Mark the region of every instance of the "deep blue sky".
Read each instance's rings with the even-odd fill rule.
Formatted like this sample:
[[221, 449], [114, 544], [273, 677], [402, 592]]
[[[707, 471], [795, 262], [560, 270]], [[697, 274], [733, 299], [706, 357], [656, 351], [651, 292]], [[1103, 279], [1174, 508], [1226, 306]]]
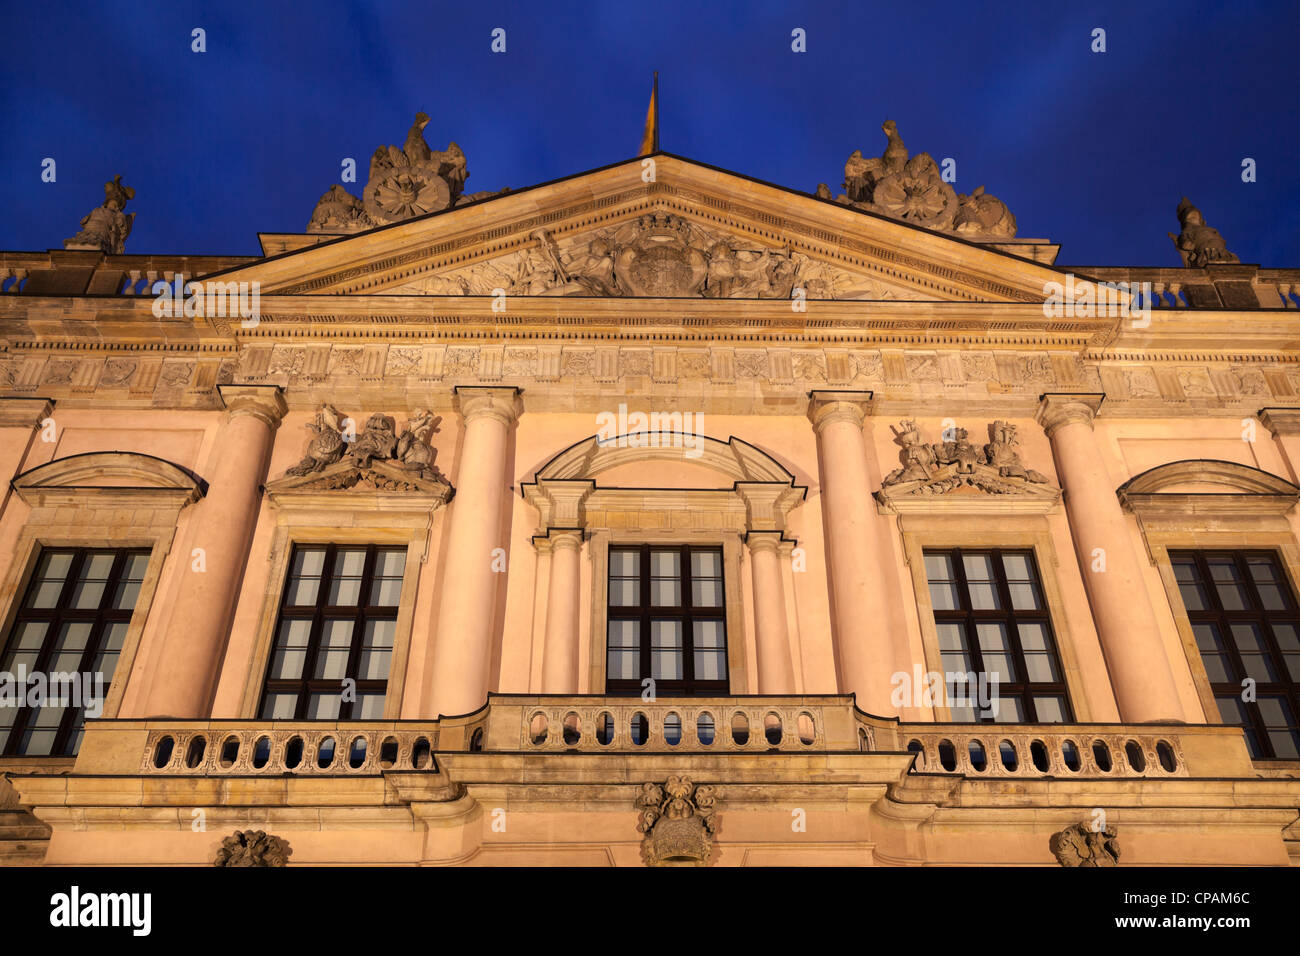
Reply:
[[[103, 183], [119, 171], [138, 194], [127, 210], [138, 214], [127, 252], [257, 254], [257, 231], [302, 232], [317, 199], [338, 179], [342, 157], [357, 158], [361, 191], [374, 147], [402, 143], [416, 109], [432, 115], [425, 139], [437, 150], [454, 138], [468, 154], [468, 191], [532, 185], [635, 155], [654, 68], [660, 71], [663, 149], [785, 186], [811, 191], [822, 180], [839, 192], [844, 160], [855, 147], [876, 156], [884, 149], [881, 120], [894, 118], [909, 149], [957, 159], [959, 193], [983, 184], [1017, 214], [1021, 235], [1063, 243], [1062, 264], [1178, 265], [1167, 231], [1178, 232], [1175, 205], [1187, 194], [1245, 262], [1300, 267], [1300, 3], [1118, 3], [790, 3], [610, 0], [602, 3], [280, 3], [24, 3], [4, 3], [4, 53], [0, 57], [0, 175], [7, 207], [0, 221], [0, 249], [56, 249], [103, 195]], [[57, 159], [58, 183], [40, 182], [41, 159]], [[207, 30], [207, 53], [189, 52], [193, 27]], [[507, 53], [489, 52], [494, 27], [507, 29]], [[1242, 157], [1258, 161], [1258, 182], [1241, 182]], [[1107, 53], [1090, 52], [1092, 28], [1107, 30]], [[807, 53], [790, 52], [794, 27], [807, 30]]]

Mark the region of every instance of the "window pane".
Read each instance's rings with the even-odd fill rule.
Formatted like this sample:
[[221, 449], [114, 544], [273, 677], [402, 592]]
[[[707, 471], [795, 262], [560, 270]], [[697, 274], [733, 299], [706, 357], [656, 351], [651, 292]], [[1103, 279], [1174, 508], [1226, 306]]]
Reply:
[[995, 711], [994, 721], [999, 722], [1019, 723], [1025, 721], [1023, 706], [1019, 698], [1007, 695], [1000, 695], [992, 701], [990, 709]]
[[721, 554], [714, 551], [693, 551], [691, 555], [691, 573], [693, 578], [720, 578], [722, 574], [721, 563]]
[[20, 746], [21, 752], [26, 755], [37, 756], [52, 755], [59, 726], [65, 713], [65, 707], [46, 706], [32, 709], [29, 713], [29, 718]]
[[337, 719], [341, 708], [341, 697], [339, 691], [329, 693], [314, 693], [309, 696], [307, 708], [306, 719]]
[[651, 551], [650, 557], [651, 565], [651, 575], [655, 577], [668, 577], [679, 578], [681, 573], [680, 560], [681, 556], [678, 551], [657, 551]]
[[405, 552], [400, 550], [382, 550], [377, 553], [374, 575], [369, 602], [372, 606], [395, 607], [399, 605], [405, 565]]
[[107, 582], [115, 557], [114, 552], [88, 552], [83, 561], [77, 580], [74, 585], [71, 600], [71, 607], [75, 609], [89, 610], [98, 608], [102, 600]]
[[1229, 668], [1228, 658], [1216, 625], [1209, 623], [1193, 623], [1192, 628], [1209, 680], [1213, 683], [1225, 683], [1233, 681]]
[[332, 606], [354, 606], [359, 603], [361, 595], [360, 591], [366, 556], [366, 549], [338, 549], [336, 553], [327, 603]]
[[640, 656], [638, 642], [639, 622], [611, 620], [608, 624], [608, 637], [607, 680], [634, 680], [640, 678], [639, 663]]
[[50, 672], [75, 672], [80, 670], [82, 658], [87, 646], [93, 625], [91, 622], [68, 622], [61, 627], [48, 668]]
[[324, 622], [321, 645], [317, 655], [313, 676], [318, 679], [334, 679], [341, 680], [347, 676], [347, 664], [351, 647], [354, 622], [350, 619], [333, 619]]
[[1287, 610], [1289, 605], [1283, 583], [1279, 578], [1273, 562], [1267, 558], [1257, 557], [1248, 560], [1248, 568], [1258, 591], [1264, 610]]
[[1232, 637], [1241, 656], [1245, 671], [1245, 676], [1253, 679], [1258, 682], [1271, 683], [1278, 679], [1271, 660], [1265, 647], [1258, 625], [1243, 623], [1235, 623], [1231, 625]]
[[1244, 610], [1248, 605], [1244, 588], [1240, 584], [1238, 571], [1231, 557], [1210, 557], [1207, 561], [1211, 577], [1225, 611]]
[[1013, 608], [1019, 610], [1028, 610], [1041, 609], [1042, 602], [1029, 554], [1008, 553], [1001, 556]]
[[289, 583], [286, 588], [285, 605], [298, 607], [311, 606], [316, 603], [325, 554], [325, 548], [300, 548], [295, 551], [290, 570]]
[[724, 624], [720, 621], [695, 621], [693, 631], [693, 660], [696, 680], [725, 680], [727, 675]]
[[292, 719], [295, 713], [298, 697], [296, 693], [274, 693], [268, 694], [262, 705], [260, 716], [263, 719]]
[[362, 649], [356, 677], [360, 680], [387, 680], [389, 673], [391, 656], [395, 632], [396, 622], [392, 620], [372, 620], [366, 622]]
[[681, 603], [681, 583], [679, 579], [666, 579], [652, 578], [651, 583], [652, 605], [658, 607], [678, 607]]
[[1204, 611], [1208, 606], [1207, 601], [1198, 570], [1195, 564], [1190, 561], [1173, 561], [1171, 563], [1184, 605], [1188, 611]]
[[1001, 623], [981, 622], [976, 625], [977, 636], [985, 670], [990, 679], [995, 679], [1002, 683], [1009, 683], [1017, 680], [1016, 669], [1012, 661], [1006, 633], [1006, 627]]
[[276, 648], [269, 670], [269, 677], [273, 679], [298, 679], [302, 677], [309, 641], [312, 621], [308, 620], [282, 620]]
[[721, 607], [723, 603], [723, 589], [721, 579], [697, 579], [692, 580], [692, 603], [693, 607], [710, 608]]
[[1000, 608], [994, 580], [992, 556], [983, 554], [962, 554], [962, 560], [967, 579], [968, 590], [973, 610], [986, 610]]
[[1300, 684], [1300, 631], [1296, 624], [1284, 623], [1272, 623], [1272, 629], [1275, 640], [1282, 652], [1289, 679], [1294, 683]]
[[957, 584], [950, 582], [932, 581], [928, 584], [932, 607], [936, 610], [955, 610], [960, 607]]
[[385, 695], [376, 693], [358, 693], [353, 709], [352, 720], [367, 720], [382, 719], [384, 710]]
[[617, 607], [627, 607], [638, 606], [640, 602], [639, 593], [639, 579], [610, 579], [610, 605]]
[[610, 570], [611, 577], [637, 577], [639, 573], [639, 553], [634, 551], [627, 551], [611, 550], [609, 554]]
[[3, 663], [3, 669], [9, 672], [16, 672], [19, 666], [23, 666], [30, 672], [34, 668], [48, 629], [48, 623], [43, 621], [21, 621], [15, 625]]
[[1066, 722], [1066, 709], [1064, 697], [1060, 695], [1034, 695], [1033, 700], [1037, 721], [1045, 723], [1050, 722]]
[[651, 676], [656, 679], [677, 680], [683, 678], [682, 643], [682, 629], [680, 621], [671, 621], [659, 620], [651, 622]]

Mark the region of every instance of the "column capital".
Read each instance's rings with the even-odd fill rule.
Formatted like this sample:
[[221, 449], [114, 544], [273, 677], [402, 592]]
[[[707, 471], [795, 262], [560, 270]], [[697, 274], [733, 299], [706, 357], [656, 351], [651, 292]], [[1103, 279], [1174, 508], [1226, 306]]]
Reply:
[[808, 416], [818, 434], [828, 425], [836, 422], [847, 421], [861, 427], [866, 417], [870, 414], [873, 392], [869, 390], [814, 390], [809, 392]]
[[53, 399], [45, 398], [7, 397], [0, 399], [0, 427], [36, 427], [52, 413], [55, 403]]
[[276, 385], [255, 385], [223, 384], [217, 386], [218, 392], [231, 420], [242, 415], [249, 415], [262, 421], [272, 430], [277, 428], [288, 409], [281, 387]]
[[523, 410], [520, 398], [521, 390], [516, 387], [476, 386], [456, 386], [454, 392], [458, 400], [460, 413], [466, 423], [482, 418], [491, 418], [507, 426], [515, 422]]
[[1057, 429], [1066, 424], [1075, 423], [1083, 423], [1092, 429], [1093, 421], [1105, 397], [1105, 393], [1047, 393], [1040, 396], [1040, 404], [1035, 414], [1036, 421], [1044, 428], [1050, 438]]
[[746, 505], [746, 526], [750, 533], [771, 531], [779, 534], [784, 527], [790, 511], [804, 500], [807, 491], [805, 487], [777, 482], [745, 482], [739, 481], [734, 484], [735, 491]]
[[1264, 407], [1257, 412], [1257, 417], [1274, 437], [1286, 437], [1300, 435], [1300, 407]]
[[794, 541], [788, 541], [783, 538], [782, 532], [761, 530], [762, 531], [748, 531], [744, 537], [745, 542], [751, 552], [768, 552], [777, 553], [783, 543], [793, 545]]
[[580, 529], [559, 529], [553, 528], [548, 530], [547, 536], [551, 543], [552, 550], [555, 551], [567, 549], [580, 550], [584, 539], [584, 532]]

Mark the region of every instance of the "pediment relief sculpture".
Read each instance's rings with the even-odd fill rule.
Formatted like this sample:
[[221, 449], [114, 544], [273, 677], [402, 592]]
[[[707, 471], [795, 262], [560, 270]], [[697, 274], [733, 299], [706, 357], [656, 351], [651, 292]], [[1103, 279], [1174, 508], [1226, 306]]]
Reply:
[[[956, 233], [970, 239], [995, 240], [1015, 238], [1018, 224], [1005, 203], [978, 187], [969, 195], [958, 195], [944, 179], [938, 164], [927, 152], [910, 155], [893, 120], [886, 120], [882, 126], [888, 140], [882, 156], [866, 158], [856, 149], [846, 161], [843, 188], [847, 191], [836, 198], [838, 202], [934, 231]], [[816, 193], [820, 198], [831, 199], [831, 191], [822, 183]]]
[[307, 228], [307, 232], [351, 233], [406, 220], [495, 194], [491, 193], [463, 194], [464, 185], [469, 176], [465, 154], [454, 141], [443, 151], [431, 151], [422, 133], [430, 119], [427, 113], [418, 112], [402, 148], [391, 145], [378, 147], [370, 159], [368, 180], [360, 200], [336, 184], [319, 200]]
[[971, 443], [966, 428], [954, 427], [945, 430], [940, 443], [924, 442], [915, 421], [905, 420], [894, 430], [896, 443], [900, 446], [901, 467], [889, 473], [883, 480], [878, 496], [882, 501], [906, 497], [940, 496], [962, 491], [995, 495], [1031, 494], [1057, 496], [1059, 491], [1051, 487], [1046, 476], [1025, 466], [1020, 457], [1015, 425], [1005, 421], [995, 421], [988, 426], [989, 441], [981, 446]]
[[558, 238], [542, 228], [533, 233], [533, 241], [519, 251], [434, 276], [391, 290], [397, 293], [441, 295], [494, 295], [500, 290], [508, 295], [549, 296], [623, 296], [790, 299], [798, 287], [807, 299], [922, 299], [922, 293], [887, 285], [865, 275], [855, 274], [784, 247], [775, 249], [703, 226], [668, 212], [654, 212], [602, 231]]
[[1095, 831], [1087, 822], [1080, 822], [1052, 835], [1049, 842], [1050, 849], [1062, 867], [1105, 868], [1117, 865], [1120, 854], [1116, 828], [1110, 827]]
[[649, 866], [707, 866], [716, 829], [716, 805], [719, 794], [716, 787], [695, 784], [686, 776], [670, 776], [663, 785], [650, 782], [644, 783], [636, 801], [639, 817], [636, 830], [644, 834], [641, 847], [643, 860]]
[[447, 500], [452, 487], [436, 465], [437, 450], [430, 443], [431, 436], [439, 431], [441, 418], [418, 408], [399, 430], [393, 417], [380, 413], [372, 414], [361, 430], [331, 404], [325, 402], [307, 427], [312, 434], [305, 456], [298, 464], [286, 470], [285, 476], [269, 486], [273, 492], [286, 490], [319, 491], [359, 488], [387, 491], [419, 491], [433, 493]]
[[1203, 214], [1184, 196], [1176, 210], [1181, 226], [1180, 235], [1169, 234], [1186, 268], [1201, 268], [1210, 263], [1240, 263], [1239, 257], [1227, 250], [1225, 241], [1218, 230], [1205, 224]]

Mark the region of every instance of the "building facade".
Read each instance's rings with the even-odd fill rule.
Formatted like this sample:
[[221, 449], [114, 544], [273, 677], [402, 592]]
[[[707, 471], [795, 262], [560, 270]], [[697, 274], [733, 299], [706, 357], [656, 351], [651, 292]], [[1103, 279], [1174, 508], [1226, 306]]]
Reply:
[[0, 468], [7, 483], [0, 519], [0, 672], [0, 862], [38, 864], [384, 863], [405, 865], [1200, 864], [1286, 865], [1300, 860], [1300, 345], [1300, 270], [1241, 265], [1189, 202], [1180, 206], [1179, 268], [1058, 266], [1052, 241], [1019, 238], [1011, 211], [981, 190], [958, 196], [926, 153], [911, 155], [891, 123], [882, 157], [848, 159], [843, 194], [795, 192], [662, 152], [524, 190], [465, 194], [465, 155], [428, 149], [420, 116], [403, 146], [377, 150], [362, 197], [334, 186], [301, 234], [262, 234], [263, 257], [130, 255], [129, 191], [118, 180], [62, 251], [0, 253]]

